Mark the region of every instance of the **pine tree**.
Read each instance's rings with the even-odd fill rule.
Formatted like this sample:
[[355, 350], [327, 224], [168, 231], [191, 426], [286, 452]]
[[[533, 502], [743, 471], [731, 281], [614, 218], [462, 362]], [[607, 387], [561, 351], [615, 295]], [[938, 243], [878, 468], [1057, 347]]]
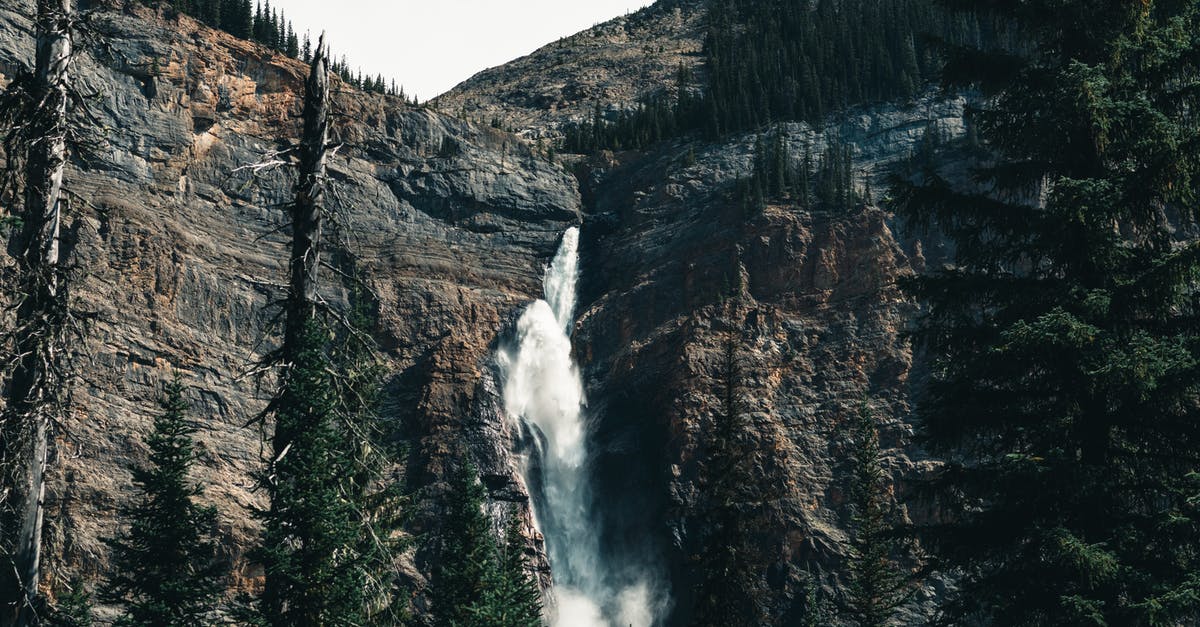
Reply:
[[[264, 565], [264, 588], [259, 608], [263, 621], [273, 626], [381, 623], [400, 620], [404, 610], [393, 598], [395, 580], [392, 564], [397, 542], [397, 520], [401, 503], [383, 475], [388, 466], [376, 413], [378, 370], [367, 329], [339, 327], [340, 333], [330, 332], [318, 310], [317, 293], [322, 254], [329, 113], [329, 71], [324, 40], [319, 40], [306, 86], [303, 135], [300, 146], [300, 169], [290, 210], [292, 237], [283, 344], [273, 359], [284, 366], [278, 394], [264, 413], [276, 418], [271, 441], [273, 457], [262, 479], [270, 498], [270, 509], [259, 514], [264, 524], [262, 544], [255, 553]], [[355, 276], [343, 259], [338, 261], [343, 276]], [[357, 283], [351, 291], [352, 301], [358, 303]], [[356, 308], [346, 316], [353, 320], [362, 312]]]
[[196, 12], [198, 18], [208, 26], [216, 27], [220, 26], [221, 9], [220, 4], [220, 0], [199, 0]]
[[286, 19], [281, 12], [277, 11], [272, 13], [272, 50], [283, 52], [286, 46]]
[[430, 596], [435, 625], [448, 627], [474, 625], [472, 608], [495, 580], [499, 566], [497, 560], [497, 548], [489, 520], [483, 512], [484, 488], [479, 481], [475, 466], [464, 462], [449, 481], [442, 527], [438, 536], [440, 545], [432, 576]]
[[820, 595], [820, 586], [815, 576], [810, 572], [805, 572], [802, 587], [803, 597], [799, 599], [800, 605], [798, 616], [797, 627], [827, 627], [830, 623], [826, 606]]
[[854, 451], [850, 495], [851, 511], [847, 598], [845, 615], [858, 627], [883, 627], [892, 623], [897, 609], [904, 605], [911, 597], [909, 581], [896, 561], [903, 549], [897, 540], [888, 501], [887, 478], [883, 470], [875, 421], [865, 400], [855, 420], [852, 434]]
[[839, 165], [841, 152], [836, 142], [829, 142], [817, 166], [816, 181], [816, 201], [823, 209], [830, 210], [842, 209], [842, 195], [841, 191], [842, 179]]
[[61, 592], [53, 609], [45, 618], [48, 627], [92, 627], [94, 623], [92, 608], [92, 596], [86, 588], [82, 580], [77, 577], [71, 580], [68, 591]]
[[813, 164], [810, 149], [807, 145], [804, 154], [799, 165], [797, 180], [797, 192], [799, 204], [803, 209], [810, 209], [814, 201], [813, 196], [813, 189], [811, 180], [813, 169]]
[[254, 31], [254, 8], [250, 0], [236, 0], [238, 8], [237, 17], [234, 27], [229, 31], [235, 36], [245, 39], [251, 39]]
[[266, 583], [261, 603], [262, 613], [268, 624], [278, 627], [335, 624], [364, 624], [367, 612], [367, 572], [360, 546], [360, 514], [345, 482], [356, 472], [346, 450], [346, 438], [336, 416], [338, 402], [326, 348], [329, 336], [317, 320], [309, 320], [295, 337], [293, 358], [275, 413], [274, 441], [278, 450], [266, 481], [271, 499], [270, 509], [259, 514], [264, 526], [262, 544], [255, 555], [264, 565]]
[[255, 6], [255, 10], [253, 19], [252, 40], [259, 43], [265, 43], [265, 27], [266, 21], [264, 18], [263, 6], [261, 0], [257, 0]]
[[975, 119], [980, 142], [995, 155], [972, 173], [975, 186], [961, 190], [932, 167], [895, 186], [896, 207], [916, 223], [935, 226], [956, 244], [953, 267], [911, 282], [909, 291], [926, 305], [919, 338], [932, 363], [920, 406], [923, 445], [947, 463], [931, 484], [940, 521], [926, 525], [921, 536], [947, 572], [960, 573], [958, 592], [942, 607], [947, 621], [961, 624], [1056, 625], [1192, 624], [1200, 619], [1200, 518], [1196, 497], [1200, 451], [1198, 295], [1200, 244], [1179, 237], [1196, 226], [1200, 179], [1200, 93], [1194, 87], [1200, 66], [1200, 5], [1191, 0], [1119, 3], [1000, 0], [986, 4], [1031, 41], [1007, 52], [973, 49], [950, 50], [944, 76], [949, 86], [977, 88], [988, 97]]
[[450, 478], [444, 506], [443, 525], [438, 534], [439, 548], [431, 582], [430, 596], [434, 624], [441, 626], [470, 627], [535, 627], [541, 625], [541, 596], [536, 579], [530, 571], [525, 552], [526, 543], [520, 529], [520, 520], [515, 512], [509, 516], [503, 544], [498, 543], [490, 521], [483, 509], [485, 491], [472, 464], [466, 462]]
[[183, 398], [184, 385], [178, 373], [165, 387], [161, 403], [162, 413], [154, 420], [154, 430], [147, 438], [150, 454], [148, 466], [133, 468], [133, 482], [140, 494], [139, 500], [121, 511], [131, 525], [125, 537], [107, 541], [112, 550], [113, 574], [104, 591], [105, 600], [125, 608], [117, 624], [137, 627], [197, 625], [210, 621], [222, 586], [223, 565], [216, 558], [216, 509], [195, 505], [194, 498], [202, 492], [201, 487], [190, 482], [188, 474], [196, 453], [192, 438], [197, 429], [187, 420], [188, 403]]
[[543, 624], [541, 595], [536, 579], [530, 574], [524, 537], [521, 532], [521, 521], [517, 513], [512, 512], [505, 530], [505, 540], [497, 559], [495, 568], [480, 598], [468, 608], [473, 624], [482, 627], [539, 627]]
[[238, 21], [240, 5], [239, 0], [223, 0], [218, 8], [219, 10], [219, 28], [235, 35], [234, 31], [238, 25]]
[[[369, 623], [383, 627], [410, 624], [408, 596], [394, 567], [395, 558], [411, 548], [413, 538], [402, 532], [409, 518], [410, 497], [405, 491], [403, 475], [396, 468], [393, 460], [406, 458], [404, 447], [397, 448], [379, 411], [384, 369], [379, 358], [378, 347], [370, 335], [377, 322], [375, 312], [378, 305], [369, 289], [355, 255], [342, 245], [334, 248], [331, 263], [337, 270], [350, 304], [344, 325], [330, 348], [331, 367], [339, 375], [334, 379], [344, 432], [342, 449], [347, 452], [351, 471], [344, 477], [343, 488], [360, 513], [357, 552], [361, 555], [360, 566], [369, 582], [366, 597]], [[347, 241], [336, 222], [333, 229], [335, 242]]]
[[719, 403], [714, 415], [701, 465], [699, 482], [704, 508], [697, 523], [703, 525], [692, 560], [696, 567], [692, 619], [701, 625], [753, 625], [769, 623], [762, 581], [768, 560], [755, 541], [755, 534], [762, 531], [762, 521], [755, 518], [755, 512], [761, 508], [761, 503], [774, 498], [774, 491], [764, 478], [756, 475], [752, 463], [754, 449], [745, 408], [745, 367], [742, 357], [742, 336], [734, 321], [740, 304], [736, 299], [728, 302], [724, 322], [731, 328], [724, 332], [720, 365], [716, 380]]
[[276, 13], [271, 7], [269, 0], [263, 0], [262, 13], [262, 21], [260, 39], [261, 43], [269, 48], [275, 48], [275, 38], [277, 34], [277, 24]]
[[299, 58], [300, 54], [299, 40], [290, 22], [288, 22], [286, 26], [285, 49], [285, 54], [292, 58]]

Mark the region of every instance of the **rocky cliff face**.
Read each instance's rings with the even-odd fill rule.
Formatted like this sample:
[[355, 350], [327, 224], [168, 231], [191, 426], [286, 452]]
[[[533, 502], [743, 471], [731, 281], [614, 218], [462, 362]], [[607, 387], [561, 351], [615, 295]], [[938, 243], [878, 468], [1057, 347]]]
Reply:
[[[602, 496], [613, 504], [607, 526], [617, 553], [645, 554], [646, 545], [620, 539], [647, 535], [682, 607], [687, 606], [693, 531], [703, 525], [703, 496], [697, 484], [697, 463], [718, 408], [722, 337], [732, 328], [741, 338], [746, 404], [758, 450], [752, 461], [756, 473], [780, 495], [763, 505], [773, 530], [759, 538], [763, 551], [776, 558], [765, 576], [775, 619], [791, 625], [806, 570], [819, 572], [826, 587], [839, 586], [838, 565], [846, 550], [847, 424], [866, 398], [879, 418], [888, 467], [897, 489], [927, 465], [911, 447], [907, 389], [914, 358], [903, 334], [913, 310], [895, 283], [921, 263], [917, 241], [902, 245], [889, 214], [872, 206], [837, 214], [775, 204], [750, 217], [730, 194], [736, 178], [752, 171], [754, 135], [745, 135], [717, 144], [683, 142], [598, 165], [588, 194], [584, 282], [577, 346], [589, 378], [589, 399], [600, 418]], [[879, 174], [914, 150], [928, 119], [936, 120], [951, 133], [961, 132], [963, 100], [931, 98], [904, 106], [882, 106], [853, 111], [821, 129], [794, 123], [777, 127], [793, 154], [818, 153], [831, 136], [855, 146], [855, 164], [881, 189]]]
[[556, 138], [561, 124], [592, 118], [594, 107], [623, 108], [633, 106], [640, 97], [675, 87], [677, 73], [681, 65], [699, 75], [703, 72], [704, 0], [661, 0], [650, 6], [550, 44], [527, 56], [477, 74], [436, 99], [430, 104], [443, 112], [491, 124], [493, 120], [529, 139]]
[[[71, 415], [60, 425], [49, 497], [49, 588], [75, 573], [98, 578], [107, 568], [107, 550], [102, 540], [118, 531], [117, 506], [132, 495], [127, 465], [145, 458], [141, 437], [149, 428], [160, 383], [176, 369], [183, 373], [200, 431], [198, 479], [206, 485], [204, 499], [219, 509], [224, 549], [246, 584], [256, 576], [243, 559], [256, 534], [251, 511], [264, 503], [250, 475], [262, 465], [261, 433], [245, 426], [264, 406], [264, 389], [246, 374], [273, 342], [271, 305], [281, 297], [285, 257], [282, 204], [290, 197], [291, 173], [284, 167], [253, 173], [238, 168], [259, 162], [296, 137], [303, 65], [201, 26], [187, 17], [165, 17], [142, 8], [94, 14], [95, 35], [109, 47], [92, 46], [74, 67], [102, 129], [87, 161], [77, 157], [66, 177], [73, 200], [69, 214], [70, 256], [80, 278], [73, 288], [79, 307], [97, 315], [84, 347]], [[525, 503], [501, 424], [469, 424], [496, 336], [519, 307], [540, 292], [541, 271], [566, 227], [579, 221], [580, 199], [573, 177], [535, 155], [515, 137], [394, 101], [342, 89], [336, 101], [339, 155], [331, 165], [337, 219], [379, 299], [377, 334], [393, 374], [385, 414], [414, 444], [410, 478], [436, 492], [444, 461], [465, 446], [489, 451], [479, 456], [496, 498]], [[21, 0], [0, 5], [0, 73], [10, 78], [30, 61], [32, 2]], [[344, 298], [333, 275], [327, 275], [331, 302]]]
[[[752, 169], [753, 134], [714, 143], [680, 139], [642, 153], [602, 154], [571, 173], [540, 157], [519, 137], [450, 117], [499, 118], [529, 139], [553, 136], [559, 123], [587, 115], [596, 100], [625, 104], [669, 81], [679, 63], [698, 65], [703, 18], [700, 3], [679, 0], [596, 27], [464, 83], [436, 103], [442, 113], [343, 88], [337, 97], [339, 154], [332, 166], [338, 221], [378, 297], [378, 337], [390, 367], [384, 412], [411, 446], [408, 482], [429, 488], [415, 531], [436, 531], [436, 500], [444, 470], [467, 450], [478, 460], [496, 516], [514, 504], [528, 517], [528, 495], [518, 474], [511, 429], [500, 407], [493, 356], [523, 306], [540, 294], [542, 270], [568, 225], [583, 222], [582, 285], [575, 339], [596, 431], [598, 493], [605, 506], [603, 543], [614, 560], [654, 566], [679, 608], [686, 608], [690, 575], [685, 562], [703, 509], [695, 471], [715, 409], [721, 334], [733, 327], [743, 337], [747, 395], [756, 440], [755, 471], [779, 490], [765, 506], [773, 529], [759, 540], [774, 560], [764, 577], [780, 624], [793, 619], [802, 571], [816, 569], [831, 588], [845, 547], [845, 422], [867, 396], [883, 422], [884, 447], [897, 490], [927, 464], [911, 446], [907, 391], [914, 358], [902, 334], [911, 311], [895, 281], [923, 263], [916, 242], [899, 239], [891, 216], [872, 206], [843, 213], [811, 212], [778, 203], [750, 217], [728, 196], [735, 180]], [[75, 573], [98, 578], [108, 565], [103, 539], [118, 531], [117, 506], [131, 496], [127, 464], [141, 460], [158, 387], [174, 368], [182, 371], [201, 431], [199, 479], [221, 514], [223, 546], [245, 587], [257, 576], [243, 558], [257, 533], [250, 512], [263, 501], [250, 476], [262, 463], [261, 432], [244, 426], [265, 404], [263, 388], [245, 374], [273, 342], [271, 305], [282, 293], [285, 235], [278, 230], [292, 181], [287, 168], [241, 171], [296, 137], [302, 65], [181, 18], [141, 8], [97, 13], [93, 24], [108, 47], [91, 47], [75, 67], [104, 128], [95, 147], [72, 164], [70, 227], [79, 306], [96, 314], [72, 408], [57, 441], [50, 505], [50, 587]], [[911, 154], [930, 119], [961, 132], [963, 101], [930, 96], [918, 102], [856, 109], [817, 129], [804, 124], [779, 125], [791, 152], [819, 152], [830, 135], [854, 146], [862, 176], [877, 181], [887, 165]], [[31, 0], [15, 0], [0, 7], [0, 83], [29, 65]], [[419, 590], [422, 554], [408, 566]], [[332, 276], [325, 298], [345, 299]]]

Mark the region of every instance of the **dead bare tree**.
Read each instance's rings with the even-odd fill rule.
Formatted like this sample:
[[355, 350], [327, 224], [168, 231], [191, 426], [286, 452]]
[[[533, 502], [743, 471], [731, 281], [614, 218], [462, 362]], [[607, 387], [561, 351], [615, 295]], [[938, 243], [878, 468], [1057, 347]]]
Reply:
[[329, 127], [329, 72], [322, 35], [319, 41], [306, 85], [303, 118], [303, 130], [299, 147], [299, 177], [295, 187], [295, 199], [291, 209], [292, 238], [289, 293], [286, 313], [284, 350], [285, 354], [290, 346], [294, 348], [305, 325], [314, 315], [317, 298], [317, 283], [320, 266], [320, 247], [323, 223], [323, 208], [327, 177], [327, 162]]
[[60, 285], [59, 240], [61, 218], [63, 173], [67, 155], [67, 113], [72, 49], [70, 0], [37, 0], [35, 73], [16, 88], [25, 90], [20, 99], [27, 108], [19, 133], [24, 154], [24, 207], [21, 230], [15, 248], [19, 272], [19, 290], [13, 344], [15, 360], [0, 425], [0, 454], [3, 548], [6, 560], [0, 579], [0, 626], [29, 626], [37, 621], [35, 606], [39, 582], [45, 484], [50, 428], [60, 404], [62, 349], [61, 340], [67, 316], [65, 294]]
[[[317, 445], [304, 437], [319, 431], [328, 417], [311, 407], [304, 396], [305, 386], [320, 382], [314, 381], [311, 351], [310, 327], [317, 312], [317, 284], [320, 262], [328, 137], [329, 79], [323, 35], [314, 54], [305, 90], [302, 133], [298, 149], [299, 173], [289, 214], [292, 237], [289, 265], [288, 291], [284, 305], [284, 342], [276, 354], [268, 358], [283, 367], [279, 391], [266, 411], [274, 413], [276, 420], [271, 442], [272, 454], [266, 485], [272, 503], [264, 518], [263, 550], [265, 577], [261, 610], [269, 624], [320, 624], [325, 608], [319, 596], [307, 590], [314, 572], [299, 572], [291, 564], [304, 563], [304, 570], [319, 572], [328, 556], [319, 556], [305, 550], [316, 531], [295, 523], [295, 510], [304, 508], [300, 494], [307, 494], [305, 482], [325, 482], [329, 477], [299, 476], [290, 461]], [[308, 598], [312, 603], [295, 603], [298, 597]]]

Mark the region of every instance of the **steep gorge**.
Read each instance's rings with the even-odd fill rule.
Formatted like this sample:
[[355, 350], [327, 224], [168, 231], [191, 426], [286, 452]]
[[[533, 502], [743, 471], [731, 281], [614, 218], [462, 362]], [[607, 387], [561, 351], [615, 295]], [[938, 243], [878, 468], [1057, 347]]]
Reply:
[[[467, 82], [438, 102], [441, 109], [411, 109], [390, 98], [344, 90], [338, 97], [337, 136], [344, 144], [334, 164], [335, 210], [378, 299], [378, 337], [389, 363], [385, 413], [410, 446], [406, 480], [425, 494], [413, 531], [437, 532], [437, 498], [448, 470], [467, 449], [480, 467], [495, 517], [514, 503], [522, 508], [541, 574], [550, 576], [522, 470], [528, 444], [506, 409], [498, 349], [517, 335], [521, 313], [542, 294], [543, 273], [568, 229], [581, 224], [579, 302], [571, 326], [588, 410], [599, 550], [611, 564], [651, 565], [672, 621], [685, 621], [691, 577], [687, 558], [701, 517], [695, 467], [713, 414], [725, 298], [738, 292], [733, 319], [745, 339], [758, 473], [778, 486], [779, 497], [763, 505], [773, 526], [758, 539], [774, 560], [765, 576], [772, 613], [782, 625], [794, 619], [804, 571], [817, 571], [832, 588], [845, 547], [845, 423], [865, 395], [885, 418], [884, 445], [897, 492], [928, 464], [909, 445], [907, 386], [914, 360], [903, 334], [910, 310], [894, 281], [924, 263], [919, 243], [898, 238], [892, 218], [874, 206], [833, 214], [777, 203], [748, 220], [729, 190], [753, 166], [754, 136], [668, 142], [646, 153], [607, 153], [574, 162], [576, 177], [516, 136], [451, 116], [500, 117], [528, 138], [552, 137], [558, 124], [586, 114], [595, 97], [630, 103], [699, 50], [700, 2], [663, 2], [645, 13], [617, 20]], [[243, 427], [265, 403], [264, 391], [244, 373], [271, 344], [270, 309], [283, 278], [284, 236], [276, 231], [291, 181], [285, 169], [251, 177], [239, 171], [295, 136], [302, 65], [182, 18], [129, 8], [96, 14], [95, 25], [111, 47], [82, 56], [76, 71], [100, 96], [92, 106], [106, 129], [100, 151], [71, 165], [68, 187], [92, 206], [73, 206], [71, 256], [81, 273], [75, 296], [99, 317], [83, 351], [91, 359], [57, 443], [50, 503], [50, 588], [77, 574], [97, 579], [108, 567], [104, 539], [117, 531], [116, 506], [130, 495], [127, 465], [145, 456], [139, 437], [148, 427], [159, 382], [181, 369], [199, 424], [204, 499], [220, 509], [223, 551], [240, 573], [234, 586], [253, 589], [259, 573], [243, 558], [257, 531], [249, 513], [263, 501], [250, 476], [261, 461], [259, 431]], [[863, 177], [879, 178], [886, 165], [911, 155], [930, 120], [961, 133], [963, 102], [931, 94], [914, 103], [857, 108], [815, 129], [804, 123], [777, 125], [794, 155], [835, 135], [852, 146]], [[0, 85], [32, 55], [28, 0], [0, 7]], [[545, 78], [565, 45], [573, 55], [562, 72], [589, 80], [585, 88]], [[420, 612], [427, 556], [419, 549], [408, 567]], [[324, 296], [335, 303], [346, 296], [332, 285]], [[513, 102], [539, 87], [549, 96]]]

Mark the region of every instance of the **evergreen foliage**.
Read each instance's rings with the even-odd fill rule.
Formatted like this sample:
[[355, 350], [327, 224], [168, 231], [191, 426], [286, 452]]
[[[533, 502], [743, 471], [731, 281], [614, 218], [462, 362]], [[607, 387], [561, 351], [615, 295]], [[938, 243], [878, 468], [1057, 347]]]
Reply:
[[[284, 13], [272, 8], [269, 0], [172, 0], [140, 0], [144, 4], [151, 6], [169, 5], [175, 11], [189, 15], [211, 27], [225, 31], [236, 37], [257, 42], [272, 50], [307, 63], [311, 60], [312, 48], [311, 36], [307, 33], [300, 37]], [[393, 81], [389, 84], [382, 75], [363, 77], [361, 70], [354, 71], [344, 58], [331, 64], [331, 70], [349, 84], [364, 91], [399, 97], [412, 106], [420, 104], [414, 97], [411, 101]]]
[[738, 180], [734, 187], [734, 195], [741, 203], [744, 214], [748, 217], [760, 214], [770, 200], [786, 200], [803, 209], [845, 212], [869, 200], [869, 188], [856, 186], [851, 147], [835, 139], [830, 139], [816, 164], [807, 149], [799, 159], [792, 157], [780, 132], [775, 132], [765, 141], [761, 135], [756, 138], [754, 165], [750, 176]]
[[1011, 46], [1009, 30], [973, 12], [952, 13], [940, 10], [931, 0], [819, 0], [810, 3], [791, 0], [709, 0], [705, 48], [706, 83], [697, 85], [690, 71], [680, 66], [673, 98], [663, 93], [644, 96], [635, 109], [604, 115], [599, 102], [591, 119], [565, 129], [562, 149], [585, 154], [601, 149], [643, 149], [658, 141], [698, 130], [714, 138], [758, 128], [770, 123], [801, 120], [817, 124], [827, 115], [853, 105], [911, 98], [936, 78], [940, 63], [935, 42], [953, 45]]
[[810, 572], [805, 574], [804, 582], [802, 587], [803, 597], [800, 601], [801, 605], [797, 627], [827, 627], [830, 623], [826, 605], [821, 597], [819, 584], [815, 577]]
[[956, 43], [976, 43], [995, 40], [993, 29], [973, 14], [955, 14], [939, 11], [929, 0], [818, 0], [812, 3], [787, 0], [712, 0], [709, 4], [709, 27], [704, 47], [709, 75], [705, 123], [710, 134], [719, 135], [755, 128], [773, 121], [802, 120], [818, 123], [828, 113], [857, 104], [909, 98], [935, 77], [939, 62], [929, 38], [941, 38]]
[[340, 413], [353, 473], [345, 478], [345, 489], [352, 502], [356, 503], [360, 518], [358, 551], [368, 578], [367, 597], [368, 614], [373, 625], [407, 625], [409, 618], [407, 590], [403, 589], [393, 566], [394, 559], [412, 546], [412, 538], [401, 531], [409, 520], [410, 499], [404, 488], [404, 477], [394, 467], [393, 460], [403, 458], [406, 451], [391, 441], [378, 412], [384, 369], [377, 357], [378, 348], [367, 333], [375, 324], [374, 301], [366, 287], [356, 260], [342, 248], [334, 253], [333, 264], [340, 269], [351, 307], [347, 319], [348, 325], [331, 346], [331, 362], [339, 376], [334, 379], [341, 408]]
[[[926, 304], [919, 338], [931, 359], [931, 375], [920, 404], [924, 445], [948, 462], [932, 485], [941, 522], [926, 525], [922, 537], [947, 572], [961, 574], [959, 592], [942, 608], [947, 622], [962, 624], [1055, 625], [1174, 625], [1200, 621], [1200, 520], [1197, 473], [1200, 464], [1200, 335], [1197, 315], [1200, 244], [1178, 237], [1196, 227], [1200, 178], [1200, 5], [1194, 0], [1168, 0], [1127, 3], [1035, 0], [995, 0], [985, 4], [1002, 19], [1011, 20], [1033, 44], [1016, 53], [963, 47], [949, 52], [944, 78], [950, 86], [977, 88], [989, 97], [974, 118], [980, 143], [996, 156], [977, 167], [972, 188], [958, 189], [931, 167], [894, 186], [897, 207], [917, 224], [934, 226], [956, 243], [953, 267], [910, 282], [908, 290]], [[977, 4], [954, 1], [956, 9]]]
[[435, 625], [446, 627], [468, 625], [472, 619], [470, 608], [483, 594], [491, 573], [495, 571], [496, 547], [489, 522], [482, 509], [485, 492], [473, 464], [463, 464], [451, 479], [446, 499], [443, 525], [439, 535], [440, 546], [431, 581], [431, 599]]
[[70, 583], [69, 591], [60, 594], [54, 607], [45, 618], [48, 627], [92, 627], [95, 623], [92, 612], [92, 596], [86, 589], [82, 580], [75, 577]]
[[432, 611], [435, 625], [451, 627], [533, 627], [541, 624], [541, 600], [536, 581], [530, 576], [517, 516], [513, 513], [507, 526], [504, 547], [499, 546], [490, 522], [483, 510], [485, 491], [472, 464], [462, 465], [450, 480], [442, 528], [439, 534], [440, 545], [431, 583]]
[[852, 435], [854, 449], [850, 496], [852, 514], [849, 529], [851, 535], [848, 565], [848, 582], [844, 615], [859, 627], [883, 627], [893, 623], [896, 611], [911, 598], [909, 579], [896, 561], [903, 551], [895, 533], [888, 497], [888, 479], [883, 470], [875, 421], [865, 401], [854, 422]]
[[703, 121], [704, 99], [698, 94], [693, 73], [681, 64], [677, 71], [674, 97], [664, 93], [650, 94], [642, 97], [635, 109], [618, 111], [609, 116], [598, 100], [594, 105], [591, 119], [578, 124], [566, 125], [561, 149], [569, 152], [588, 153], [601, 149], [643, 149], [662, 140], [678, 136], [700, 127]]
[[480, 599], [468, 608], [474, 625], [493, 627], [539, 627], [543, 626], [541, 594], [536, 579], [529, 573], [529, 564], [525, 552], [525, 539], [521, 533], [520, 519], [514, 511], [510, 516], [505, 531], [504, 543], [499, 549], [495, 569]]
[[130, 523], [130, 530], [124, 537], [107, 541], [113, 551], [111, 576], [103, 593], [104, 600], [122, 607], [124, 611], [116, 624], [136, 627], [197, 625], [211, 621], [222, 587], [223, 564], [216, 558], [216, 512], [214, 508], [197, 506], [193, 500], [203, 490], [187, 478], [196, 453], [192, 438], [196, 430], [186, 418], [188, 406], [183, 397], [183, 383], [177, 373], [173, 380], [165, 385], [161, 402], [162, 412], [154, 421], [154, 430], [147, 438], [150, 454], [148, 466], [133, 468], [133, 482], [140, 494], [139, 500], [123, 509], [122, 514]]
[[378, 387], [377, 368], [363, 365], [360, 349], [331, 346], [329, 335], [317, 320], [308, 321], [294, 362], [289, 369], [275, 413], [275, 438], [285, 444], [264, 480], [271, 497], [271, 509], [258, 513], [264, 524], [263, 543], [255, 555], [265, 565], [267, 585], [259, 604], [263, 619], [270, 625], [378, 624], [401, 619], [405, 608], [396, 603], [391, 560], [400, 545], [395, 537], [403, 505], [395, 487], [382, 487], [380, 474], [387, 465], [374, 425], [374, 394]]
[[698, 625], [751, 625], [770, 624], [769, 611], [764, 602], [767, 597], [762, 582], [768, 560], [755, 541], [764, 521], [756, 518], [754, 512], [773, 496], [773, 491], [755, 471], [752, 462], [755, 447], [744, 406], [744, 365], [741, 357], [742, 333], [734, 328], [731, 313], [725, 320], [732, 328], [725, 333], [716, 391], [719, 401], [700, 467], [699, 484], [706, 508], [698, 516], [704, 530], [697, 534], [697, 549], [691, 558], [696, 566], [692, 619]]

